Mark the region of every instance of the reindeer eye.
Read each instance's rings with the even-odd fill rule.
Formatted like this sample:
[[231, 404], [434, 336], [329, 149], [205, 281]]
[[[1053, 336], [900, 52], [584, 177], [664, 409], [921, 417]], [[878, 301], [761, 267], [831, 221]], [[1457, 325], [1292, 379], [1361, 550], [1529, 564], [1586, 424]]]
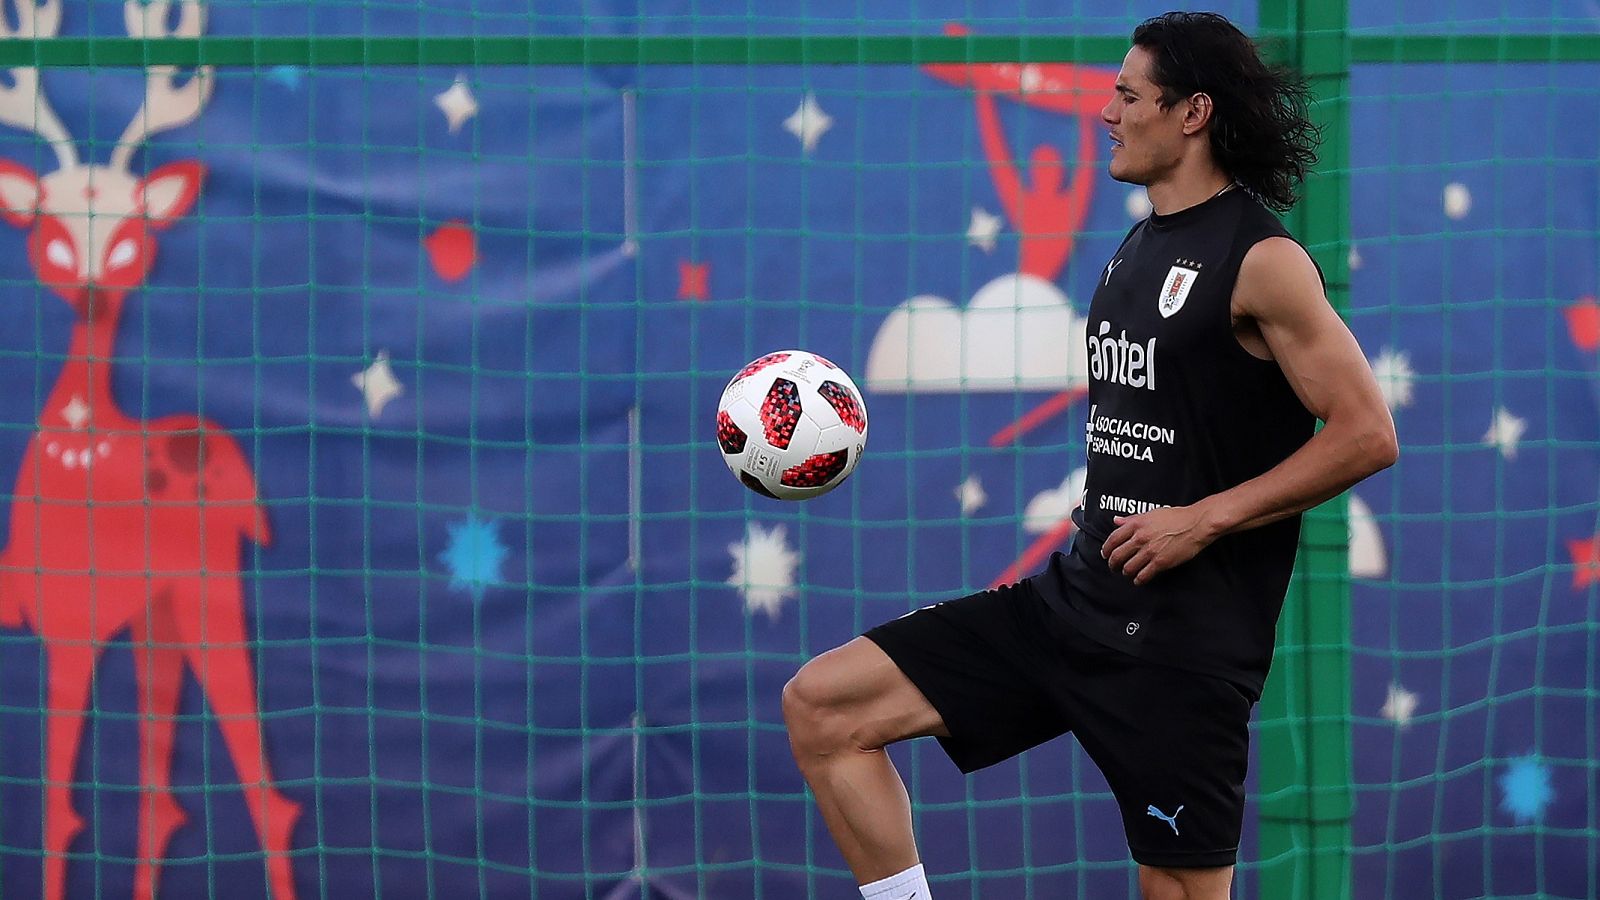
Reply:
[[136, 255], [136, 242], [130, 239], [124, 239], [114, 246], [108, 260], [108, 265], [113, 268], [121, 268], [132, 262]]
[[46, 248], [46, 257], [49, 262], [58, 267], [65, 269], [71, 269], [74, 265], [74, 261], [72, 251], [65, 241], [58, 239], [48, 241]]

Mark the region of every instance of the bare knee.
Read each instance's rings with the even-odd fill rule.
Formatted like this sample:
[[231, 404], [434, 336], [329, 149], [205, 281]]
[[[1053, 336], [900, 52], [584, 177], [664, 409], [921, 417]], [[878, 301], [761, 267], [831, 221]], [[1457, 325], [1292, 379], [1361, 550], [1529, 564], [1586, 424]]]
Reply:
[[782, 709], [792, 749], [798, 762], [804, 765], [811, 759], [828, 756], [850, 746], [852, 726], [840, 687], [825, 665], [813, 660], [802, 667], [785, 685], [782, 692]]
[[875, 753], [891, 743], [912, 737], [949, 734], [939, 714], [886, 653], [869, 639], [859, 637], [804, 664], [782, 691], [782, 705], [792, 749], [801, 767], [840, 758], [843, 753]]

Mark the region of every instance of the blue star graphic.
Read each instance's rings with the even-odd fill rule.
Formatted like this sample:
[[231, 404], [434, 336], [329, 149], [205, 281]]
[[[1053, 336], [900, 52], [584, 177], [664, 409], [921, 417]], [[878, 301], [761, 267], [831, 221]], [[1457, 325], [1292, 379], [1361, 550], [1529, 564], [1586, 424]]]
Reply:
[[297, 91], [300, 85], [302, 77], [302, 69], [296, 66], [280, 65], [271, 68], [268, 73], [269, 80], [279, 83], [291, 91]]
[[1498, 780], [1503, 796], [1499, 807], [1514, 816], [1519, 824], [1538, 819], [1554, 797], [1550, 768], [1536, 758], [1535, 754], [1512, 759], [1505, 772], [1500, 775]]
[[469, 590], [475, 600], [481, 601], [486, 587], [502, 583], [501, 567], [508, 554], [508, 549], [500, 542], [498, 521], [480, 519], [470, 513], [466, 520], [448, 524], [449, 545], [438, 557], [451, 574], [450, 589], [455, 590]]

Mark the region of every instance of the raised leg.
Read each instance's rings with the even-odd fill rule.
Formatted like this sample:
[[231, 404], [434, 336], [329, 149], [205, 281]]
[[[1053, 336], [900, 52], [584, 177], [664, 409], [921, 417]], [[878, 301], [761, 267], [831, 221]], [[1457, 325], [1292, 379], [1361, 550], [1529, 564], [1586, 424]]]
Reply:
[[171, 766], [183, 674], [183, 654], [167, 597], [158, 595], [147, 612], [148, 620], [135, 625], [135, 660], [140, 720], [140, 765], [142, 789], [134, 895], [137, 900], [153, 900], [166, 850], [172, 836], [188, 819], [171, 791]]
[[220, 573], [183, 589], [189, 596], [174, 607], [176, 624], [186, 655], [218, 720], [266, 856], [269, 884], [275, 900], [292, 900], [295, 896], [289, 841], [301, 808], [277, 790], [266, 755], [260, 727], [253, 672], [244, 630], [242, 597], [237, 577]]
[[948, 733], [938, 713], [877, 645], [865, 638], [857, 638], [808, 662], [784, 688], [782, 700], [792, 751], [802, 776], [811, 787], [825, 824], [859, 884], [868, 884], [900, 872], [920, 862], [913, 835], [911, 808], [906, 789], [884, 749], [889, 744], [909, 737]]
[[44, 820], [44, 900], [61, 900], [65, 897], [66, 852], [84, 825], [72, 807], [72, 786], [97, 653], [89, 641], [79, 642], [54, 642], [46, 647], [48, 669]]

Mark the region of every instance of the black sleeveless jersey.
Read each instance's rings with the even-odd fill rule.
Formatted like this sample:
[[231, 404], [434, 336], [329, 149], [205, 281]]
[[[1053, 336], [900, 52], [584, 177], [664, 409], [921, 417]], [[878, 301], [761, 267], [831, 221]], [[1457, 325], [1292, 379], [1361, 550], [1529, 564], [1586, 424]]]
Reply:
[[1275, 362], [1258, 359], [1240, 346], [1232, 330], [1231, 299], [1243, 257], [1259, 240], [1288, 234], [1276, 217], [1244, 190], [1236, 188], [1170, 215], [1152, 215], [1134, 227], [1103, 271], [1091, 303], [1086, 330], [1089, 383], [1085, 493], [1073, 519], [1078, 529], [1070, 551], [1056, 554], [1035, 583], [1047, 600], [1091, 638], [1149, 661], [1229, 678], [1258, 698], [1271, 662], [1276, 626], [1297, 552], [1300, 516], [1221, 537], [1192, 560], [1136, 587], [1126, 575], [1110, 571], [1100, 553], [1117, 516], [1189, 504], [1263, 474], [1310, 439], [1315, 424]]

